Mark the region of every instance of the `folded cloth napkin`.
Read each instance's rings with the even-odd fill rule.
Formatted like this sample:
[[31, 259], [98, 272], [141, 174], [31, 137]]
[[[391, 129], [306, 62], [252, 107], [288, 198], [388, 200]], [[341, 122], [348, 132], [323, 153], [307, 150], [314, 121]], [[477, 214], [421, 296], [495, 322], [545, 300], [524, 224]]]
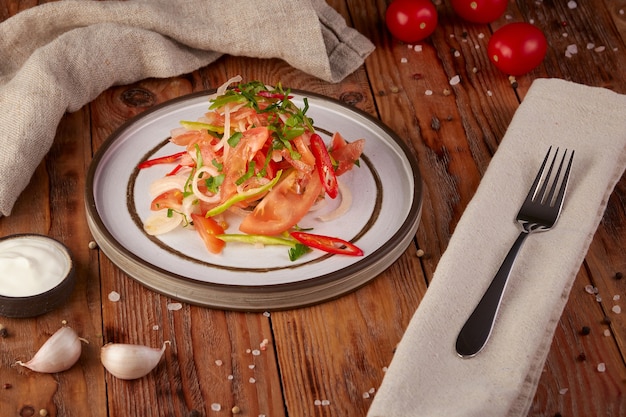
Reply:
[[[480, 417], [527, 416], [553, 336], [573, 283], [605, 209], [610, 194], [626, 168], [626, 97], [605, 89], [585, 86], [557, 79], [537, 79], [533, 84], [517, 111], [474, 196], [464, 212], [437, 267], [432, 282], [409, 324], [369, 411], [368, 417]], [[486, 289], [520, 230], [514, 219], [550, 145], [575, 150], [572, 172], [562, 213], [556, 227], [550, 231], [531, 235], [522, 248], [512, 272], [492, 335], [486, 346], [476, 357], [462, 359], [455, 352], [456, 337]]]
[[176, 0], [88, 1], [54, 1], [28, 9], [0, 24], [0, 164], [0, 215], [9, 215], [16, 200], [28, 183], [34, 171], [50, 148], [60, 119], [66, 111], [76, 111], [110, 86], [130, 83], [149, 77], [169, 77], [187, 73], [209, 64], [225, 54], [263, 58], [280, 58], [294, 67], [328, 82], [338, 82], [358, 68], [374, 48], [373, 44], [355, 30], [347, 26], [344, 18], [322, 0], [287, 1], [279, 0]]

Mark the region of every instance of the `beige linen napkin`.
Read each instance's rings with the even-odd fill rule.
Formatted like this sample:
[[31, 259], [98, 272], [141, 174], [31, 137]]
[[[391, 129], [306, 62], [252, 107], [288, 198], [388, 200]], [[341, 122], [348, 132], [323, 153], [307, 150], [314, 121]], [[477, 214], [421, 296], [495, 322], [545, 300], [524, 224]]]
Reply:
[[[464, 212], [438, 265], [431, 284], [409, 324], [369, 411], [368, 417], [480, 417], [527, 416], [555, 330], [575, 278], [605, 209], [610, 194], [626, 168], [626, 97], [605, 89], [590, 87], [554, 79], [540, 79], [535, 81], [515, 115], [474, 196]], [[519, 232], [514, 219], [549, 146], [575, 149], [573, 170], [562, 214], [555, 228], [548, 232], [531, 235], [521, 250], [511, 275], [491, 338], [482, 352], [470, 359], [462, 359], [455, 353], [455, 342], [459, 331], [486, 289]]]
[[286, 1], [282, 0], [177, 0], [91, 1], [84, 0], [53, 2], [27, 9], [0, 24], [0, 215], [9, 215], [16, 199], [28, 183], [32, 174], [51, 146], [58, 123], [65, 112], [76, 111], [111, 85], [127, 84], [149, 77], [168, 77], [187, 73], [213, 62], [223, 54], [264, 58], [280, 58], [296, 68], [329, 82], [338, 82], [358, 68], [374, 48], [373, 44], [355, 30], [347, 26], [345, 20], [323, 0]]

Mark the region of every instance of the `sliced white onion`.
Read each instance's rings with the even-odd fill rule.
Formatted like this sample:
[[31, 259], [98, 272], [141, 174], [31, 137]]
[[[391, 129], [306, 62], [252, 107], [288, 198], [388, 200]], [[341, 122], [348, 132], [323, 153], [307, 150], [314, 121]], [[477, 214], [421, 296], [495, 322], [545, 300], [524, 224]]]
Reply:
[[221, 85], [214, 94], [209, 96], [209, 100], [211, 100], [223, 94], [227, 89], [229, 85], [233, 83], [237, 83], [242, 81], [242, 76], [238, 75], [231, 78]]
[[177, 212], [171, 211], [167, 209], [163, 209], [155, 212], [146, 219], [143, 226], [145, 231], [150, 235], [158, 235], [167, 233], [175, 229], [183, 221], [183, 215]]
[[343, 182], [338, 179], [339, 194], [341, 198], [341, 202], [337, 208], [331, 212], [324, 215], [319, 216], [318, 219], [325, 222], [334, 220], [340, 217], [346, 213], [350, 208], [352, 204], [352, 194], [350, 190]]
[[184, 186], [187, 180], [187, 176], [181, 175], [170, 175], [159, 178], [150, 184], [149, 193], [153, 199], [158, 196], [167, 191], [174, 190], [178, 190], [183, 191]]
[[211, 176], [219, 175], [216, 169], [217, 168], [206, 165], [198, 169], [195, 173], [191, 184], [194, 195], [199, 199], [206, 202], [210, 203], [214, 203], [218, 202], [220, 198], [220, 194], [218, 193], [209, 196], [201, 192], [198, 187], [198, 182], [201, 174], [207, 173]]

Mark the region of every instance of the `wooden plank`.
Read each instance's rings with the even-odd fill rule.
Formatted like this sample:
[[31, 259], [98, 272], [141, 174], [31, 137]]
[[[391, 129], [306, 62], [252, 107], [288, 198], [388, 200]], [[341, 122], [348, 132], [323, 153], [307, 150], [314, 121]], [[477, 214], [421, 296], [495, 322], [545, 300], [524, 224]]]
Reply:
[[[9, 384], [12, 388], [0, 390], [0, 409], [23, 415], [44, 409], [53, 414], [68, 416], [106, 416], [105, 389], [102, 368], [99, 363], [99, 349], [102, 339], [99, 283], [97, 277], [97, 258], [87, 246], [91, 238], [87, 226], [82, 197], [85, 181], [86, 162], [91, 154], [89, 135], [89, 112], [85, 109], [62, 118], [56, 139], [49, 153], [37, 170], [30, 184], [19, 199], [10, 218], [0, 219], [0, 235], [4, 236], [16, 233], [38, 233], [48, 235], [66, 244], [71, 252], [76, 269], [77, 284], [68, 303], [57, 310], [33, 319], [1, 319], [9, 334], [8, 338], [0, 338], [0, 352], [2, 384]], [[51, 375], [37, 373], [16, 365], [17, 360], [27, 361], [50, 336], [64, 324], [71, 326], [89, 344], [84, 344], [80, 361], [68, 371]]]

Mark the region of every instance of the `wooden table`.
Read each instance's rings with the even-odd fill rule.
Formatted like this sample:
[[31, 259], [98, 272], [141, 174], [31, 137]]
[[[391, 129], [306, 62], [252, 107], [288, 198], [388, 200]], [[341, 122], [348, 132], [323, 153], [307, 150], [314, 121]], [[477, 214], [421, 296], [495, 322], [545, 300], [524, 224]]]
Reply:
[[[512, 1], [505, 16], [490, 25], [469, 25], [454, 16], [448, 2], [438, 1], [439, 28], [418, 52], [392, 39], [383, 23], [386, 1], [330, 0], [351, 25], [371, 39], [377, 47], [364, 66], [337, 85], [328, 84], [276, 60], [224, 57], [206, 68], [171, 79], [152, 79], [108, 89], [89, 105], [61, 119], [55, 143], [10, 216], [0, 219], [0, 235], [29, 232], [46, 234], [65, 242], [75, 257], [79, 283], [65, 307], [34, 319], [0, 319], [9, 334], [0, 340], [0, 416], [38, 416], [45, 409], [50, 416], [229, 416], [236, 405], [242, 416], [365, 416], [403, 332], [422, 297], [459, 218], [468, 204], [515, 111], [534, 78], [555, 77], [626, 93], [626, 0], [579, 0], [576, 9], [569, 8], [566, 1]], [[127, 119], [173, 97], [216, 87], [235, 74], [327, 95], [358, 107], [383, 121], [410, 145], [418, 158], [425, 191], [422, 218], [414, 243], [388, 270], [357, 291], [317, 306], [263, 314], [223, 311], [184, 304], [182, 310], [170, 311], [167, 306], [172, 299], [149, 290], [121, 272], [99, 249], [91, 249], [83, 198], [86, 174], [92, 156], [105, 139]], [[626, 302], [626, 279], [616, 279], [626, 271], [626, 178], [622, 178], [614, 191], [561, 318], [529, 416], [626, 416], [626, 315], [612, 312], [613, 305]], [[510, 21], [532, 21], [545, 32], [551, 46], [540, 68], [513, 81], [490, 65], [485, 50], [491, 31]], [[99, 347], [110, 341], [159, 346], [165, 339], [173, 342], [160, 366], [145, 378], [128, 382], [113, 378], [100, 366]], [[88, 342], [77, 365], [64, 373], [38, 374], [14, 365], [17, 359], [28, 359], [65, 320]], [[0, 21], [45, 1], [1, 0]], [[258, 355], [250, 353], [266, 338], [269, 346]], [[597, 287], [601, 302], [584, 290], [587, 285]], [[565, 51], [570, 44], [578, 45], [578, 53], [566, 58]], [[113, 290], [123, 297], [115, 304], [107, 298]], [[451, 87], [449, 80], [458, 74], [462, 82]], [[606, 363], [606, 372], [597, 372], [598, 363]], [[580, 333], [584, 325], [591, 331], [587, 336]], [[221, 412], [211, 411], [214, 404], [220, 404]]]

